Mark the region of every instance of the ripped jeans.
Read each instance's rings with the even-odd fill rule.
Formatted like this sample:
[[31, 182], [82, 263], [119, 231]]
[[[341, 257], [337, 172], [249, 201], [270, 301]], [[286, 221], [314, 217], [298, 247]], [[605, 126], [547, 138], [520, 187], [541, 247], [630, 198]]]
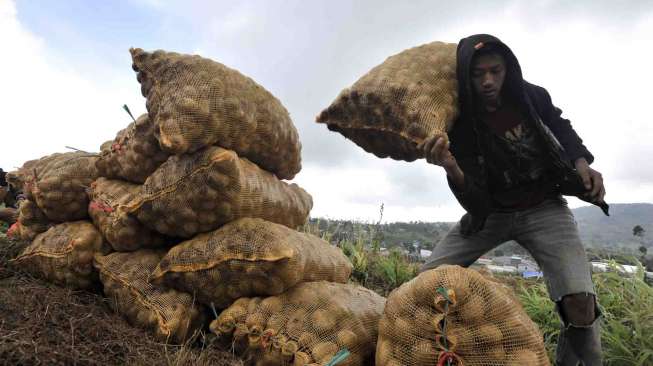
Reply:
[[[531, 254], [543, 272], [551, 300], [555, 302], [561, 317], [561, 331], [558, 341], [556, 365], [580, 365], [590, 366], [601, 365], [600, 316], [595, 299], [595, 293], [588, 261], [585, 250], [580, 240], [575, 220], [564, 199], [560, 197], [555, 199], [549, 199], [534, 207], [519, 211], [507, 213], [494, 213], [489, 216], [482, 230], [469, 236], [463, 236], [460, 232], [460, 224], [455, 225], [445, 237], [436, 245], [431, 256], [420, 270], [424, 271], [445, 264], [469, 266], [481, 256], [506, 241], [515, 240]], [[580, 311], [591, 314], [592, 319], [576, 321], [579, 317], [572, 312], [566, 317], [562, 301], [564, 297], [580, 299], [576, 303], [583, 307]], [[591, 297], [588, 301], [583, 302], [583, 297]]]

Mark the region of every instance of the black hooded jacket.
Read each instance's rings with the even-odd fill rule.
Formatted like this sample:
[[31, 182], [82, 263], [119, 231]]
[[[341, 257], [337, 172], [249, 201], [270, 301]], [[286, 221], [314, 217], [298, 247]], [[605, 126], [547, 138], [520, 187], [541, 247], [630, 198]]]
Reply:
[[[544, 145], [545, 154], [552, 166], [554, 183], [560, 194], [572, 195], [587, 201], [582, 195], [586, 192], [580, 176], [575, 169], [572, 162], [583, 156], [591, 164], [594, 159], [572, 127], [570, 121], [561, 117], [562, 111], [553, 105], [549, 93], [543, 88], [526, 82], [523, 78], [518, 61], [510, 49], [495, 36], [480, 34], [461, 39], [457, 49], [457, 75], [459, 90], [460, 115], [449, 134], [451, 144], [450, 148], [465, 176], [463, 190], [457, 190], [450, 180], [449, 185], [457, 199], [467, 212], [461, 220], [461, 231], [465, 236], [482, 229], [487, 217], [493, 210], [491, 194], [488, 188], [488, 177], [486, 157], [496, 152], [488, 151], [487, 144], [483, 143], [484, 134], [476, 111], [471, 76], [471, 67], [472, 59], [479, 43], [486, 45], [492, 44], [502, 52], [506, 63], [506, 76], [502, 93], [507, 94], [526, 116]], [[607, 216], [608, 205], [602, 202], [598, 204]]]

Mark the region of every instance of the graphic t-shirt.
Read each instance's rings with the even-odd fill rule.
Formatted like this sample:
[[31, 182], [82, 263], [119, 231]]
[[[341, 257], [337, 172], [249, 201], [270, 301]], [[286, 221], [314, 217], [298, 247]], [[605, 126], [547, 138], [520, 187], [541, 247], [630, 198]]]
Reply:
[[513, 104], [505, 104], [495, 111], [482, 113], [481, 118], [491, 131], [489, 142], [490, 147], [488, 161], [489, 184], [496, 209], [524, 209], [539, 204], [546, 198], [553, 195], [554, 185], [546, 178], [548, 166], [544, 157], [543, 145], [534, 129], [519, 110]]

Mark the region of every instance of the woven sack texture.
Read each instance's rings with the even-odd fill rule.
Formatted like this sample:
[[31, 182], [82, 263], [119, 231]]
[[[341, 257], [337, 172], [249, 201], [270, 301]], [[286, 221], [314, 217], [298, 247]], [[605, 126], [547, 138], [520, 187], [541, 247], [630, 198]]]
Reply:
[[332, 283], [321, 281], [301, 283], [281, 295], [264, 298], [241, 298], [220, 314], [217, 319], [211, 322], [210, 329], [221, 338], [231, 340], [235, 350], [242, 353], [247, 364], [264, 365], [325, 365], [340, 352], [347, 351], [351, 354], [338, 365], [372, 365], [379, 319], [385, 303], [385, 299], [372, 291], [357, 285]]
[[480, 365], [492, 366], [507, 365], [549, 365], [541, 334], [537, 326], [528, 316], [510, 289], [484, 277], [476, 271], [456, 266], [441, 266], [436, 269], [424, 272], [417, 277], [401, 286], [390, 294], [379, 327], [379, 336], [376, 352], [376, 365], [408, 366], [436, 364], [444, 352], [451, 352], [455, 365], [475, 366]]
[[97, 282], [98, 278], [93, 266], [93, 258], [96, 253], [107, 254], [111, 249], [104, 241], [101, 234], [89, 221], [77, 221], [60, 224], [52, 227], [45, 232], [37, 235], [33, 242], [15, 259], [13, 263], [38, 276], [57, 284], [73, 288], [82, 289], [92, 288]]
[[194, 294], [201, 303], [213, 305], [221, 309], [226, 308], [238, 298], [265, 295], [278, 295], [300, 282], [324, 280], [333, 282], [346, 283], [351, 273], [352, 265], [340, 249], [313, 235], [295, 231], [284, 226], [260, 219], [244, 218], [227, 224], [214, 232], [201, 234], [172, 248], [151, 275], [154, 281]]
[[112, 253], [106, 256], [96, 255], [94, 264], [99, 273], [105, 294], [109, 299], [110, 306], [129, 321], [132, 325], [151, 330], [159, 340], [173, 343], [182, 343], [203, 327], [207, 319], [202, 308], [195, 303], [191, 295], [171, 289], [156, 287], [147, 281], [152, 271], [166, 251], [143, 249], [138, 251], [127, 253]]
[[34, 201], [50, 220], [54, 222], [62, 222], [80, 220], [88, 217], [87, 209], [89, 202], [86, 190], [99, 175], [95, 166], [97, 155], [81, 152], [70, 152], [68, 153], [56, 153], [37, 160], [28, 161], [17, 172], [17, 181], [22, 182], [23, 190], [27, 198]]
[[195, 153], [178, 156], [172, 156], [149, 177], [143, 186], [141, 198], [125, 209], [135, 213], [141, 222], [163, 234], [175, 237], [189, 238], [199, 233], [214, 230], [227, 223], [243, 217], [261, 218], [295, 228], [304, 224], [312, 207], [312, 197], [296, 184], [289, 184], [278, 179], [270, 173], [261, 169], [246, 159], [239, 158], [235, 152], [217, 147], [208, 147]]
[[136, 121], [131, 123], [124, 129], [118, 132], [117, 136], [111, 143], [102, 145], [101, 152], [96, 164], [100, 176], [115, 179], [120, 179], [135, 183], [143, 183], [170, 155], [162, 150], [155, 135], [157, 127], [149, 118], [147, 114], [143, 114]]
[[32, 241], [37, 235], [46, 231], [53, 225], [43, 212], [33, 201], [26, 199], [19, 202], [18, 215], [19, 239], [26, 241]]
[[233, 150], [283, 179], [292, 179], [301, 169], [301, 146], [297, 132], [287, 111], [278, 99], [250, 78], [217, 62], [201, 57], [162, 51], [146, 52], [137, 48], [131, 50], [134, 70], [138, 72], [137, 78], [141, 85], [142, 94], [147, 98], [146, 106], [150, 116], [159, 128], [158, 140], [163, 149], [174, 154], [193, 152], [209, 145], [216, 145]]
[[423, 157], [423, 153], [415, 146], [429, 136], [445, 135], [458, 115], [458, 109], [456, 69], [456, 44], [434, 42], [409, 49], [392, 56], [363, 76], [350, 87], [343, 90], [331, 105], [318, 115], [317, 122], [326, 123], [329, 129], [340, 133], [367, 151], [381, 158], [389, 157], [399, 160], [411, 161]]
[[152, 248], [164, 246], [167, 239], [162, 235], [148, 228], [138, 221], [136, 217], [118, 209], [122, 205], [126, 205], [139, 196], [141, 186], [132, 183], [116, 180], [111, 180], [104, 178], [98, 178], [91, 186], [89, 190], [90, 203], [88, 209], [89, 214], [93, 222], [113, 248], [117, 251], [132, 251], [142, 248]]

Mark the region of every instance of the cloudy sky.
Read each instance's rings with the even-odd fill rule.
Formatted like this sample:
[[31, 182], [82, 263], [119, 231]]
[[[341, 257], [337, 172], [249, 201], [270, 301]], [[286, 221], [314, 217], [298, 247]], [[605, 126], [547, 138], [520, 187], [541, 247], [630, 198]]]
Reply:
[[[463, 212], [448, 189], [442, 169], [421, 161], [410, 163], [379, 159], [313, 121], [316, 114], [331, 103], [338, 93], [387, 57], [410, 47], [437, 40], [451, 42], [474, 33], [492, 33], [508, 44], [520, 60], [526, 79], [546, 88], [596, 157], [593, 167], [605, 175], [608, 203], [653, 202], [653, 122], [649, 113], [653, 73], [650, 63], [653, 58], [653, 2], [592, 0], [564, 1], [418, 1], [369, 0], [365, 1], [312, 0], [202, 1], [134, 0], [120, 1], [26, 1], [0, 0], [0, 119], [1, 123], [0, 167], [10, 171], [27, 160], [65, 149], [65, 145], [93, 152], [131, 121], [120, 107], [127, 103], [135, 114], [145, 113], [145, 105], [132, 69], [128, 50], [131, 46], [198, 54], [219, 61], [253, 78], [279, 98], [289, 110], [303, 143], [303, 170], [295, 180], [314, 196], [313, 216], [377, 220], [380, 203], [385, 205], [384, 221], [456, 221]], [[574, 208], [584, 204], [573, 198], [570, 203]]]

